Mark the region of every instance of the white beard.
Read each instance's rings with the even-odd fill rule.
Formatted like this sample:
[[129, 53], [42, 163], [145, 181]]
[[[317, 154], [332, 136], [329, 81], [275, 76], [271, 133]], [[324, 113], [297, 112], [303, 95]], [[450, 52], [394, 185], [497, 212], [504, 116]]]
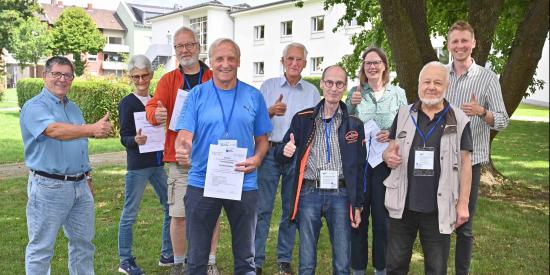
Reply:
[[438, 104], [442, 102], [444, 98], [444, 96], [443, 96], [439, 98], [429, 99], [423, 98], [419, 96], [422, 103], [428, 106], [433, 106]]
[[187, 59], [181, 58], [179, 61], [180, 65], [184, 67], [190, 67], [198, 63], [198, 56], [192, 56], [192, 57]]

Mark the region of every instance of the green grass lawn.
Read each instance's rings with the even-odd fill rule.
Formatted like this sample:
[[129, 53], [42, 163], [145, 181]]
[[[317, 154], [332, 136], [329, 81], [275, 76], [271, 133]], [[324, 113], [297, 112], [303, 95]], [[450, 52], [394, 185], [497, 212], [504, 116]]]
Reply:
[[9, 108], [18, 107], [17, 100], [16, 88], [11, 88], [10, 89], [6, 89], [4, 92], [4, 96], [2, 100], [1, 102], [0, 100], [0, 108]]
[[[23, 149], [23, 145], [19, 123], [19, 111], [4, 112], [6, 111], [0, 113], [0, 129], [2, 129], [0, 133], [0, 153], [0, 164], [16, 163], [24, 161]], [[91, 138], [89, 141], [89, 150], [90, 154], [120, 151], [124, 150], [124, 148], [120, 143], [119, 138], [95, 139]]]
[[549, 116], [549, 108], [547, 107], [543, 107], [532, 105], [521, 103], [520, 104], [516, 110], [514, 111], [513, 116], [532, 117], [543, 117], [548, 118]]

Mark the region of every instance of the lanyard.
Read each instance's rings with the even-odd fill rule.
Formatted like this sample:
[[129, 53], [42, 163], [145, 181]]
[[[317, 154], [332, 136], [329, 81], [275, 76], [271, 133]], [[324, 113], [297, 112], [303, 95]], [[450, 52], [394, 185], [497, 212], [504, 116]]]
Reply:
[[433, 131], [439, 124], [448, 111], [450, 106], [450, 103], [445, 109], [442, 114], [440, 114], [436, 122], [431, 128], [425, 136], [423, 132], [422, 132], [412, 114], [411, 115], [412, 109], [409, 113], [411, 118], [416, 128], [416, 129], [424, 143], [424, 147], [426, 147], [426, 142], [429, 138], [433, 132]]
[[367, 183], [368, 165], [369, 165], [368, 161], [370, 153], [370, 149], [372, 140], [372, 136], [369, 136], [369, 140], [367, 150], [367, 154], [365, 166], [364, 170], [363, 189], [364, 194], [367, 190]]
[[[327, 163], [330, 163], [330, 148], [331, 132], [332, 124], [334, 120], [334, 117], [337, 111], [338, 111], [337, 109], [331, 118], [330, 117], [330, 121], [328, 124], [328, 128], [327, 125], [326, 119], [322, 119], [323, 122], [325, 127], [325, 139], [327, 150]], [[323, 118], [324, 116], [324, 106], [323, 108]]]
[[220, 98], [218, 89], [214, 83], [214, 81], [212, 81], [212, 84], [215, 90], [217, 98], [218, 101], [222, 112], [223, 119], [225, 130], [225, 134], [228, 135], [228, 127], [231, 120], [234, 109], [235, 104], [236, 100], [236, 97], [238, 89], [238, 79], [235, 88], [234, 96], [232, 105], [231, 110], [228, 117], [227, 122], [225, 118], [226, 118], [224, 108], [222, 102]]
[[[183, 72], [182, 70], [182, 75], [184, 79], [186, 87], [187, 86], [190, 92], [191, 88], [192, 90], [192, 88], [189, 81], [188, 80], [188, 79]], [[203, 70], [202, 72], [202, 67], [200, 67], [199, 73], [198, 84], [201, 84], [202, 82], [202, 76]]]

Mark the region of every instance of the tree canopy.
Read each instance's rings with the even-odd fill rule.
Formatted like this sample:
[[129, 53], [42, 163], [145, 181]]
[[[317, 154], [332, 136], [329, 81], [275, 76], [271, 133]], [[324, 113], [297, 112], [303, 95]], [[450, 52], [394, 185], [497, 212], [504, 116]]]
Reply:
[[90, 53], [95, 54], [102, 49], [105, 43], [105, 40], [90, 16], [81, 8], [75, 7], [73, 8], [66, 8], [55, 23], [52, 30], [53, 48], [53, 53], [63, 55], [72, 54], [75, 61], [75, 70], [77, 75], [82, 75], [84, 67], [80, 57], [80, 53]]
[[10, 51], [19, 62], [19, 64], [23, 67], [30, 65], [36, 65], [42, 57], [51, 55], [51, 47], [52, 43], [51, 39], [51, 35], [48, 29], [48, 24], [41, 22], [36, 18], [32, 17], [24, 21], [19, 27], [15, 29], [14, 35], [11, 36], [10, 43]]

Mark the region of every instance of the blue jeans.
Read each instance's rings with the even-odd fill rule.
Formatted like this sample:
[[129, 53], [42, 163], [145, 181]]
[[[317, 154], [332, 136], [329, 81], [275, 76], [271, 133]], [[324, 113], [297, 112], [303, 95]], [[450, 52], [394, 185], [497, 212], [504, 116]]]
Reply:
[[340, 188], [336, 190], [324, 190], [308, 186], [303, 186], [301, 190], [298, 213], [298, 228], [300, 236], [299, 253], [299, 274], [304, 275], [315, 274], [317, 258], [317, 244], [322, 224], [321, 218], [325, 217], [329, 232], [332, 248], [332, 262], [333, 274], [349, 274], [351, 226], [350, 221], [350, 204], [346, 188]]
[[28, 198], [26, 212], [29, 242], [26, 248], [25, 259], [25, 266], [26, 274], [49, 274], [51, 261], [54, 251], [54, 245], [59, 228], [63, 227], [65, 235], [69, 239], [68, 250], [68, 264], [69, 274], [94, 274], [94, 256], [95, 248], [92, 242], [94, 235], [94, 199], [85, 179], [77, 182], [56, 180], [32, 174], [29, 175], [27, 188]]
[[234, 261], [234, 270], [233, 274], [244, 275], [255, 275], [254, 254], [254, 236], [256, 221], [256, 207], [258, 195], [257, 190], [242, 192], [241, 201], [204, 197], [203, 194], [204, 189], [191, 186], [188, 186], [184, 199], [186, 215], [186, 228], [188, 243], [187, 274], [192, 275], [203, 275], [207, 274], [207, 267], [209, 256], [212, 234], [221, 211], [222, 207], [224, 208], [231, 228], [232, 244], [232, 249]]
[[271, 218], [274, 207], [274, 202], [280, 177], [282, 176], [281, 199], [282, 214], [279, 224], [277, 248], [277, 261], [290, 263], [292, 260], [292, 254], [295, 241], [296, 231], [296, 224], [290, 222], [290, 208], [294, 179], [294, 163], [282, 164], [278, 163], [274, 157], [274, 147], [270, 148], [258, 170], [258, 201], [257, 206], [258, 212], [255, 239], [255, 263], [257, 267], [262, 267], [265, 261], [265, 248], [270, 226]]
[[136, 170], [128, 170], [125, 179], [125, 196], [124, 205], [119, 224], [118, 243], [118, 247], [120, 262], [133, 258], [132, 251], [133, 233], [132, 228], [136, 220], [144, 191], [149, 180], [163, 208], [164, 217], [162, 231], [162, 242], [161, 253], [165, 256], [170, 256], [173, 254], [169, 231], [170, 225], [170, 216], [168, 215], [167, 192], [167, 176], [164, 169], [161, 165], [160, 167], [152, 167]]
[[365, 194], [366, 201], [361, 216], [361, 223], [357, 229], [352, 229], [351, 244], [351, 267], [355, 270], [366, 270], [368, 262], [368, 243], [369, 215], [372, 219], [372, 265], [377, 270], [381, 270], [385, 269], [386, 263], [387, 240], [388, 212], [384, 205], [385, 193], [386, 189], [383, 182], [390, 173], [390, 170], [384, 162], [373, 168], [369, 164], [367, 175], [367, 190]]

